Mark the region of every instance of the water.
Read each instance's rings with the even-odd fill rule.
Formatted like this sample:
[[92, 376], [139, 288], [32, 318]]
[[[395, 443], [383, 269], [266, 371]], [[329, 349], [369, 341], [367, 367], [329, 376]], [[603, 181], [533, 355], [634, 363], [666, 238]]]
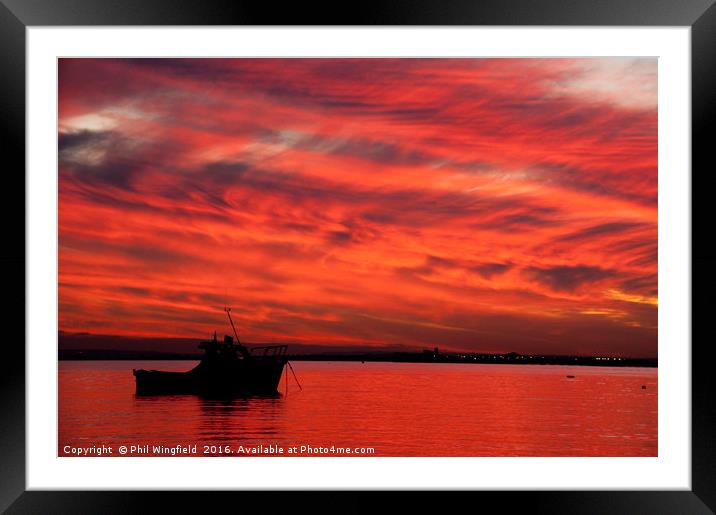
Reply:
[[299, 446], [328, 449], [333, 446], [356, 450], [374, 448], [373, 456], [657, 456], [657, 369], [531, 365], [431, 364], [339, 362], [292, 362], [303, 392], [289, 374], [288, 395], [284, 395], [285, 381], [280, 382], [281, 395], [275, 398], [208, 400], [190, 395], [153, 397], [135, 397], [132, 368], [186, 371], [197, 363], [189, 361], [63, 361], [59, 363], [59, 456], [71, 455], [73, 448], [92, 448], [103, 445], [116, 451], [120, 445], [127, 445], [130, 455], [139, 455], [142, 445], [157, 446], [189, 446], [189, 455], [204, 456], [260, 450], [297, 447], [300, 455], [316, 454]]

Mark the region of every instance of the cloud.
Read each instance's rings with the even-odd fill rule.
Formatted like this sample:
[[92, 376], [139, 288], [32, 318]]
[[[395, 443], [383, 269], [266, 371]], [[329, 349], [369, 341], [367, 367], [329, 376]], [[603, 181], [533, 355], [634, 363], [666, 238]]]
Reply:
[[593, 226], [559, 237], [556, 241], [563, 242], [576, 242], [582, 240], [589, 240], [601, 236], [619, 234], [649, 227], [648, 224], [633, 222], [610, 222]]
[[416, 344], [478, 348], [656, 352], [657, 232], [657, 111], [650, 95], [656, 89], [655, 60], [581, 59], [61, 59], [59, 63], [59, 266], [60, 328], [117, 334], [204, 337], [225, 322], [220, 307], [229, 302], [249, 340], [384, 345]]
[[556, 291], [561, 291], [572, 292], [587, 284], [603, 280], [614, 276], [614, 272], [597, 267], [582, 265], [575, 266], [558, 266], [541, 268], [539, 267], [529, 267], [524, 270], [524, 274], [529, 278], [547, 286]]
[[478, 265], [472, 266], [471, 269], [486, 278], [490, 278], [496, 275], [504, 274], [506, 272], [511, 269], [513, 265], [510, 263], [484, 263]]

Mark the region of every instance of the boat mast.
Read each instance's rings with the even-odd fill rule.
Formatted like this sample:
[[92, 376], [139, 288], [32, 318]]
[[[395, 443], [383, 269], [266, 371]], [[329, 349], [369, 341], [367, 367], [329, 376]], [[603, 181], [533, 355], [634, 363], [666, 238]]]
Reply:
[[248, 358], [250, 355], [247, 348], [242, 344], [240, 342], [237, 331], [233, 322], [230, 312], [231, 308], [225, 306], [225, 310], [227, 314], [235, 336], [237, 345], [241, 353], [244, 357]]
[[230, 312], [231, 308], [225, 306], [225, 310], [227, 314], [234, 333], [236, 340], [237, 344], [241, 345], [235, 326], [231, 317]]

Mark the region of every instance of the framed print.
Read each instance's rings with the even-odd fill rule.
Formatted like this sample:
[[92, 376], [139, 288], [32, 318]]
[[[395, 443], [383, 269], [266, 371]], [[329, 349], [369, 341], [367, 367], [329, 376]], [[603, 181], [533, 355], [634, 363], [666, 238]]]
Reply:
[[[397, 491], [423, 508], [445, 502], [420, 491], [461, 492], [469, 503], [491, 499], [510, 509], [577, 512], [709, 513], [714, 508], [708, 327], [703, 321], [712, 257], [693, 236], [709, 215], [694, 196], [710, 190], [707, 130], [713, 122], [715, 10], [708, 2], [646, 4], [635, 0], [619, 6], [542, 2], [538, 13], [528, 4], [453, 4], [439, 12], [426, 3], [399, 10], [367, 5], [349, 18], [326, 11], [267, 13], [253, 6], [145, 3], [139, 11], [128, 4], [6, 2], [3, 8], [4, 118], [9, 152], [26, 172], [9, 191], [26, 191], [24, 235], [10, 223], [14, 243], [6, 259], [11, 282], [25, 276], [24, 299], [9, 308], [6, 327], [16, 327], [23, 308], [25, 348], [9, 345], [2, 435], [3, 505], [10, 512], [120, 512], [158, 507], [192, 512], [220, 493], [230, 503], [243, 496], [265, 503], [269, 494], [284, 510], [296, 502], [341, 503], [349, 512], [364, 509], [373, 490]], [[19, 209], [6, 201], [7, 219]]]

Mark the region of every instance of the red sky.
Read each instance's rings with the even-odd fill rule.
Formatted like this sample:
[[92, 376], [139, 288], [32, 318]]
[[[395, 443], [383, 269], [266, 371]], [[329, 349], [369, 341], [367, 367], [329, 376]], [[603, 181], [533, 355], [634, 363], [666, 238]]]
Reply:
[[655, 356], [657, 351], [657, 136], [656, 59], [59, 59], [59, 329], [125, 335], [204, 337], [229, 330], [222, 308], [228, 304], [245, 341], [427, 346], [466, 350]]

